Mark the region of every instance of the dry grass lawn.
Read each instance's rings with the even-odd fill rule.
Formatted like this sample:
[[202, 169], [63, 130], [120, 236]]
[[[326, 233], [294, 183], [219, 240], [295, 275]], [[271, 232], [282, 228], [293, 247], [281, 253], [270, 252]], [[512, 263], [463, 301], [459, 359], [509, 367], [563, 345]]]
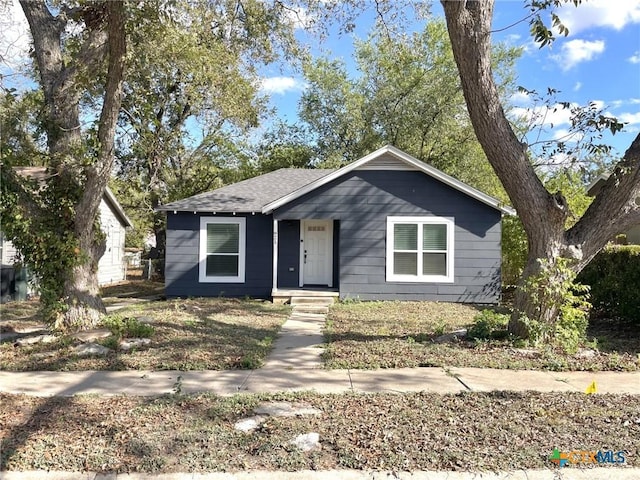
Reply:
[[349, 302], [333, 305], [328, 318], [326, 336], [328, 344], [324, 356], [327, 368], [346, 368], [367, 369], [430, 366], [453, 367], [473, 367], [523, 369], [541, 369], [558, 371], [577, 370], [640, 370], [640, 332], [622, 322], [603, 319], [593, 321], [588, 334], [595, 339], [596, 351], [593, 356], [583, 357], [580, 353], [573, 355], [551, 348], [533, 349], [510, 339], [483, 341], [464, 339], [441, 343], [433, 342], [437, 337], [450, 332], [469, 327], [481, 309], [472, 305], [434, 302]]
[[[0, 369], [15, 371], [46, 370], [72, 371], [93, 370], [210, 370], [259, 368], [269, 352], [278, 330], [289, 314], [289, 308], [264, 301], [210, 298], [206, 299], [179, 299], [166, 301], [162, 300], [136, 304], [116, 312], [121, 317], [146, 318], [154, 330], [150, 345], [125, 352], [116, 348], [105, 356], [80, 357], [74, 353], [74, 348], [79, 342], [68, 336], [60, 336], [52, 343], [15, 347], [12, 339], [0, 343]], [[2, 306], [0, 312], [4, 332], [8, 333], [38, 323], [37, 304], [33, 302], [13, 302]], [[107, 347], [115, 347], [114, 337], [97, 340]]]
[[[323, 470], [335, 468], [379, 470], [511, 470], [554, 467], [549, 458], [555, 448], [565, 452], [576, 450], [594, 451], [603, 450], [626, 451], [626, 465], [639, 466], [640, 396], [493, 392], [441, 395], [424, 393], [359, 395], [320, 395], [311, 393], [267, 396], [245, 395], [223, 398], [208, 395], [188, 396], [173, 395], [156, 398], [110, 397], [39, 398], [0, 394], [1, 470], [41, 470], [142, 472], [173, 472], [234, 471], [252, 469], [287, 470]], [[310, 417], [270, 418], [251, 434], [234, 430], [234, 423], [251, 415], [258, 401], [265, 399], [305, 401], [322, 411], [321, 415]], [[289, 443], [298, 434], [319, 432], [320, 448], [305, 453]]]

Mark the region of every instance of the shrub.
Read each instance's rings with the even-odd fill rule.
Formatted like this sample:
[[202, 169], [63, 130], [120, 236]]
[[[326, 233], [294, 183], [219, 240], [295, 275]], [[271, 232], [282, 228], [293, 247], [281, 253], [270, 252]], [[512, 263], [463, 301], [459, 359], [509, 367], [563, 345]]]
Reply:
[[519, 217], [505, 216], [502, 222], [502, 260], [501, 273], [503, 286], [507, 287], [517, 284], [522, 274], [525, 265], [528, 251], [526, 234]]
[[[575, 272], [571, 268], [571, 260], [564, 258], [557, 258], [553, 260], [539, 259], [540, 267], [539, 273], [526, 279], [522, 288], [530, 297], [532, 302], [538, 306], [532, 317], [521, 315], [521, 320], [526, 323], [529, 333], [529, 341], [534, 345], [543, 343], [556, 345], [568, 353], [574, 353], [586, 340], [586, 332], [589, 312], [592, 306], [589, 300], [589, 286], [577, 281]], [[547, 312], [556, 310], [557, 314], [554, 319], [546, 319]]]
[[468, 329], [467, 336], [474, 339], [490, 339], [505, 335], [509, 319], [509, 315], [505, 314], [501, 314], [489, 309], [483, 311], [475, 316], [473, 325]]
[[591, 285], [591, 302], [596, 310], [603, 315], [622, 318], [640, 323], [640, 297], [638, 290], [640, 283], [640, 245], [611, 245], [604, 248], [578, 276], [580, 283]]
[[147, 324], [143, 323], [132, 317], [123, 317], [120, 315], [114, 314], [116, 315], [110, 315], [104, 318], [102, 324], [117, 338], [150, 338], [154, 333], [154, 328]]

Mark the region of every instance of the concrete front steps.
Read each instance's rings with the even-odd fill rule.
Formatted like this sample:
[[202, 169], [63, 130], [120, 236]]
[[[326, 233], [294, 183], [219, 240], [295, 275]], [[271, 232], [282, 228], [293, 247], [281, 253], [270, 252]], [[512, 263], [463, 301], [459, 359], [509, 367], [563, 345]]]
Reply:
[[329, 308], [334, 302], [334, 297], [301, 297], [295, 296], [290, 299], [290, 304], [292, 305], [294, 314], [310, 314], [327, 315]]
[[281, 304], [311, 304], [330, 305], [339, 297], [339, 293], [331, 289], [320, 289], [316, 290], [302, 289], [278, 289], [272, 291], [273, 302]]

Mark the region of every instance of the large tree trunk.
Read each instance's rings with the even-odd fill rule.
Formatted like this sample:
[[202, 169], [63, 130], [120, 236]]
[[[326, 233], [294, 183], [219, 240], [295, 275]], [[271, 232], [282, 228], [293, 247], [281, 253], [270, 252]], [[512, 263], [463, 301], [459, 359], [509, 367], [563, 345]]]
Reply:
[[[640, 195], [640, 134], [635, 140], [609, 179], [585, 214], [569, 231], [565, 231], [565, 221], [570, 211], [561, 192], [551, 193], [547, 191], [538, 177], [529, 159], [528, 146], [520, 142], [513, 131], [501, 105], [501, 100], [493, 78], [491, 64], [491, 23], [493, 15], [494, 0], [442, 0], [450, 38], [469, 113], [477, 138], [518, 213], [528, 238], [529, 256], [523, 276], [523, 282], [539, 273], [542, 261], [553, 264], [559, 257], [570, 258], [570, 267], [577, 273], [588, 263], [613, 235], [640, 221], [640, 210], [634, 199]], [[530, 334], [525, 323], [520, 320], [522, 314], [549, 323], [556, 321], [557, 307], [543, 298], [536, 298], [521, 288], [515, 298], [514, 311], [509, 328], [514, 333], [525, 338]]]
[[[77, 260], [71, 270], [51, 273], [60, 279], [60, 298], [55, 300], [64, 304], [55, 321], [56, 326], [66, 329], [83, 329], [96, 325], [105, 311], [99, 292], [97, 272], [98, 262], [105, 249], [105, 242], [96, 220], [100, 204], [112, 170], [116, 122], [121, 103], [125, 58], [125, 39], [123, 3], [119, 1], [87, 4], [79, 13], [87, 31], [85, 41], [75, 58], [65, 59], [64, 38], [67, 11], [54, 17], [44, 2], [22, 0], [21, 4], [32, 33], [36, 61], [44, 94], [47, 116], [45, 124], [50, 156], [50, 179], [47, 187], [58, 202], [72, 200], [72, 208], [60, 207], [70, 240], [77, 246]], [[94, 152], [86, 152], [83, 147], [80, 123], [80, 100], [84, 87], [83, 78], [97, 76], [103, 67], [105, 58], [109, 58], [97, 136], [98, 144]], [[40, 215], [49, 215], [49, 211], [41, 211]], [[42, 298], [52, 300], [50, 295]]]

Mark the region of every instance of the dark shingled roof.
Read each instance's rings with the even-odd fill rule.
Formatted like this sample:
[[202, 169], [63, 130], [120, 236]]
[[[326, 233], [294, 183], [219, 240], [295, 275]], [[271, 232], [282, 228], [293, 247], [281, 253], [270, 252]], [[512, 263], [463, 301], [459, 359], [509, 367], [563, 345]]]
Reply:
[[334, 171], [329, 169], [306, 169], [284, 168], [269, 173], [184, 199], [160, 206], [157, 210], [166, 211], [219, 212], [261, 212], [264, 206], [297, 190]]

